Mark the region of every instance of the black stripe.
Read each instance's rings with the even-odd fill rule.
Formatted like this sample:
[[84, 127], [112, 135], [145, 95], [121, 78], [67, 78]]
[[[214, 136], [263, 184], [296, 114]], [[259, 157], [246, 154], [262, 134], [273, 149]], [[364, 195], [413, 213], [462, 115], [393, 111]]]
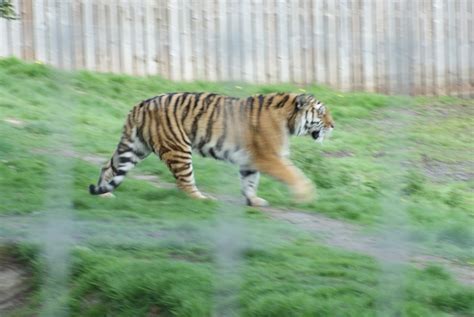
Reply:
[[181, 122], [178, 118], [178, 110], [177, 112], [178, 107], [183, 105], [184, 102], [189, 94], [190, 93], [183, 93], [176, 102], [174, 108], [174, 114], [175, 124], [178, 131], [180, 135], [182, 140], [185, 144], [189, 146], [191, 145], [187, 137], [183, 128], [182, 127], [182, 119]]
[[217, 160], [219, 159], [215, 152], [213, 148], [210, 148], [209, 150], [209, 154], [215, 159]]
[[276, 106], [276, 108], [282, 108], [288, 100], [289, 99], [289, 95], [286, 95]]
[[[149, 146], [154, 150], [155, 149], [155, 145], [153, 139], [153, 129], [156, 128], [156, 133], [158, 133], [158, 129], [155, 126], [156, 123], [154, 119], [154, 115], [149, 106], [148, 108], [147, 106], [145, 115], [148, 119], [148, 142]], [[161, 95], [158, 99], [155, 99], [151, 102], [156, 106], [154, 107], [158, 107], [158, 102], [161, 103]]]
[[[183, 106], [183, 112], [181, 120], [181, 121], [183, 124], [185, 120], [190, 111], [192, 98], [193, 95], [191, 94], [189, 94], [189, 99], [187, 103]], [[186, 99], [182, 100], [185, 101], [186, 101]]]
[[190, 177], [192, 175], [193, 171], [191, 169], [191, 171], [187, 173], [182, 175], [178, 175], [177, 178], [182, 179], [184, 179]]
[[[181, 141], [178, 136], [175, 132], [173, 128], [173, 125], [175, 124], [172, 123], [169, 115], [172, 110], [170, 106], [165, 109], [165, 119], [168, 126], [168, 128], [173, 138], [173, 140], [177, 141]], [[173, 111], [177, 110], [176, 109], [176, 105], [179, 101], [180, 100], [180, 96], [178, 96], [174, 103]]]
[[[205, 112], [202, 108], [197, 114], [194, 119], [192, 124], [191, 131], [191, 135], [190, 137], [192, 142], [194, 142], [197, 135], [196, 136], [199, 120]], [[199, 99], [195, 102], [195, 105], [197, 105], [199, 101]], [[202, 96], [198, 97], [200, 98]], [[205, 105], [203, 107], [204, 109]], [[204, 101], [203, 103], [204, 104]]]
[[114, 174], [117, 174], [118, 170], [117, 169], [113, 164], [113, 159], [110, 160], [110, 165], [112, 170]]
[[255, 170], [240, 170], [239, 172], [242, 177], [244, 177], [244, 178], [254, 174], [258, 172]]
[[[218, 117], [217, 116], [219, 115], [220, 111], [218, 100], [216, 100], [216, 103], [215, 103], [211, 113], [209, 116], [208, 127], [207, 125], [206, 134], [204, 140], [205, 143], [209, 143], [212, 136], [212, 130], [214, 123], [218, 120], [214, 120], [214, 116]], [[216, 112], [217, 110], [217, 114], [215, 114]]]
[[119, 163], [124, 163], [133, 162], [131, 157], [124, 157], [120, 156], [119, 159]]
[[264, 97], [263, 95], [259, 95], [258, 99], [259, 103], [257, 118], [256, 127], [255, 127], [258, 131], [258, 127], [260, 120], [261, 113], [264, 102]]

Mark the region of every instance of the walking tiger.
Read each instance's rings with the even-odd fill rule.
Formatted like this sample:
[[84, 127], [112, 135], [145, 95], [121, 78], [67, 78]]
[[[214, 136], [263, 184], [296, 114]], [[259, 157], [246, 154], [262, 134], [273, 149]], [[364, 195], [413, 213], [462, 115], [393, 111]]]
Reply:
[[174, 176], [178, 187], [190, 196], [196, 198], [207, 198], [196, 187], [192, 162], [192, 153], [196, 152], [203, 156], [230, 162], [239, 166], [242, 192], [249, 206], [268, 206], [267, 201], [257, 196], [257, 189], [260, 173], [264, 173], [288, 185], [298, 201], [308, 201], [314, 198], [315, 187], [307, 177], [289, 161], [289, 136], [294, 135], [299, 136], [308, 135], [321, 142], [334, 128], [334, 122], [327, 107], [310, 94], [278, 93], [251, 96], [246, 98], [237, 98], [211, 93], [167, 93], [145, 100], [135, 106], [128, 114], [120, 141], [112, 157], [101, 170], [97, 186], [90, 185], [89, 190], [91, 194], [97, 195], [111, 192], [120, 185], [128, 171], [152, 152], [164, 161]]

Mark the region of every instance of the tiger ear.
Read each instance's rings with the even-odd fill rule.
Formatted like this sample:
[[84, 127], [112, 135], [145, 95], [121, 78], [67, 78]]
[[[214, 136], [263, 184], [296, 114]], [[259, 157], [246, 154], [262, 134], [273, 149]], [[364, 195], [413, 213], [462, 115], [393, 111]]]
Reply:
[[299, 110], [303, 108], [305, 104], [306, 100], [306, 96], [304, 95], [298, 95], [295, 100], [296, 105], [296, 109]]

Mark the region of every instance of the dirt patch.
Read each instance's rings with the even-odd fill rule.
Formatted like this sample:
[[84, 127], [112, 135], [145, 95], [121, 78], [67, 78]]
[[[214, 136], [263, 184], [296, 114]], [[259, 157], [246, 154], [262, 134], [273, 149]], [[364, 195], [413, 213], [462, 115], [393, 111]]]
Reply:
[[341, 151], [327, 152], [322, 152], [322, 155], [325, 157], [332, 158], [336, 158], [351, 157], [355, 155], [351, 152], [346, 150], [339, 150]]
[[25, 303], [26, 299], [31, 291], [32, 287], [30, 274], [26, 268], [10, 254], [10, 249], [6, 248], [0, 247], [0, 315], [8, 311], [19, 307]]
[[474, 179], [474, 161], [448, 162], [444, 162], [437, 160], [432, 159], [427, 156], [423, 154], [421, 162], [423, 170], [427, 176], [431, 179], [435, 181], [442, 181], [448, 179], [459, 181], [469, 181]]
[[133, 179], [146, 181], [158, 188], [169, 189], [176, 188], [175, 184], [164, 182], [156, 175], [142, 174], [134, 174], [132, 173], [129, 177]]

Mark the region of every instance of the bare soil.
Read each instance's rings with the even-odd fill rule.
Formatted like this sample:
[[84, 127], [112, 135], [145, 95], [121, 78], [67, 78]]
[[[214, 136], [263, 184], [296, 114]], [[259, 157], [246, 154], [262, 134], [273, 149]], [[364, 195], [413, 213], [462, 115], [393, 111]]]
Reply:
[[0, 316], [10, 310], [23, 305], [32, 288], [30, 275], [27, 269], [11, 256], [7, 250], [0, 248]]

